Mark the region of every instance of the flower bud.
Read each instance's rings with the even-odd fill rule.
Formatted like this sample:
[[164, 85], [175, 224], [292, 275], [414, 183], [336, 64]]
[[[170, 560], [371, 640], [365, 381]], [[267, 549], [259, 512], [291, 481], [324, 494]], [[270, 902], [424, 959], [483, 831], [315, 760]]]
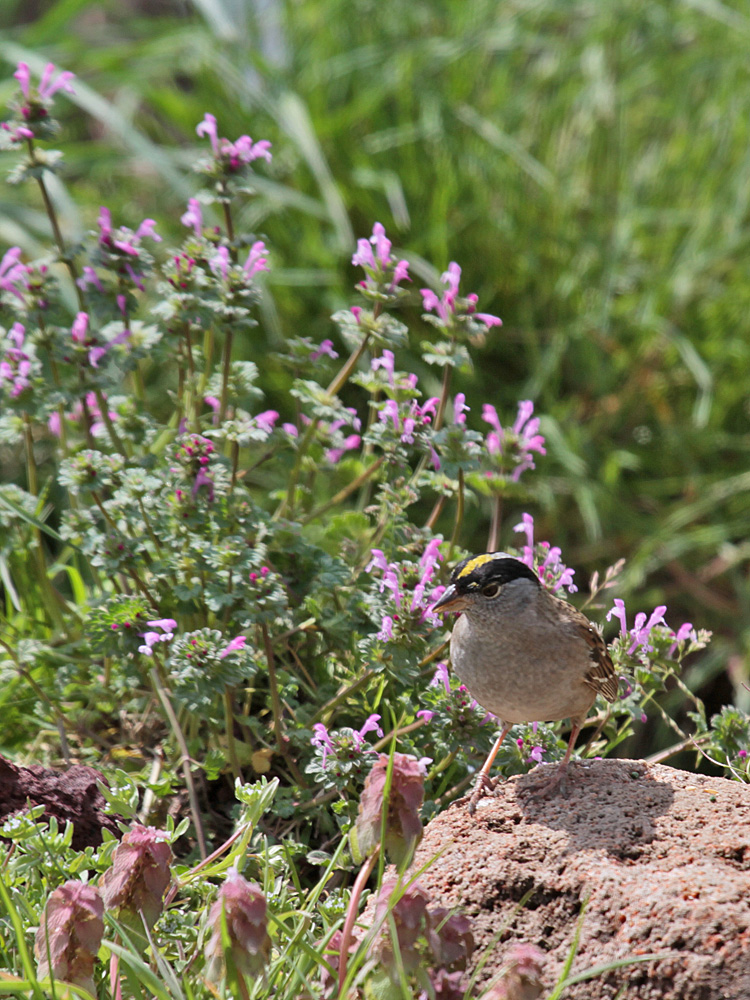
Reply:
[[208, 923], [212, 933], [205, 949], [207, 964], [206, 974], [211, 981], [218, 982], [224, 974], [228, 959], [240, 974], [257, 976], [262, 972], [269, 955], [271, 943], [267, 930], [266, 899], [258, 885], [248, 882], [233, 868], [219, 891], [218, 898], [209, 911]]
[[[425, 768], [423, 763], [410, 755], [395, 753], [393, 757], [391, 784], [386, 809], [384, 846], [389, 858], [394, 864], [401, 866], [409, 861], [422, 835], [422, 826], [419, 813], [423, 802]], [[363, 857], [368, 855], [380, 844], [385, 793], [389, 761], [388, 755], [382, 753], [366, 779], [359, 806], [359, 812], [356, 824], [356, 848]]]
[[144, 921], [148, 928], [152, 928], [161, 913], [164, 893], [171, 880], [170, 865], [172, 852], [165, 833], [154, 828], [135, 825], [124, 837], [113, 853], [112, 866], [104, 875], [100, 883], [100, 887], [105, 906], [108, 910], [119, 911], [118, 917], [134, 928], [142, 931]]
[[543, 987], [540, 978], [545, 958], [544, 954], [537, 946], [522, 943], [514, 946], [510, 951], [506, 969], [501, 978], [486, 995], [486, 1000], [538, 1000], [542, 993]]
[[[375, 908], [375, 924], [379, 930], [373, 949], [373, 955], [379, 959], [393, 977], [398, 974], [394, 948], [398, 950], [404, 970], [408, 972], [416, 970], [422, 962], [417, 945], [420, 938], [424, 938], [429, 922], [427, 906], [430, 899], [429, 894], [415, 883], [404, 888], [402, 894], [396, 903], [392, 905], [391, 898], [397, 885], [395, 878], [384, 881], [379, 892]], [[392, 931], [388, 917], [389, 913], [395, 927], [396, 941], [392, 939]]]
[[453, 968], [464, 971], [467, 963], [474, 949], [474, 940], [471, 931], [471, 921], [464, 914], [452, 913], [444, 907], [436, 906], [429, 910], [430, 932], [429, 939], [436, 966], [448, 969]]
[[94, 994], [95, 988], [92, 976], [94, 961], [98, 952], [103, 932], [103, 903], [97, 887], [71, 879], [53, 891], [49, 897], [35, 938], [35, 953], [38, 960], [38, 974], [40, 978], [50, 977], [82, 988]]

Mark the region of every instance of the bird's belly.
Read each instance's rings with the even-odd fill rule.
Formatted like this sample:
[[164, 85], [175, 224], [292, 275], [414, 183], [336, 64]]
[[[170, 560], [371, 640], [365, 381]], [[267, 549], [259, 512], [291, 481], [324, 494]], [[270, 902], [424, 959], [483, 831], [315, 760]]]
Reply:
[[[519, 642], [518, 648], [502, 644], [495, 648], [490, 664], [486, 658], [486, 643], [480, 642], [477, 647], [465, 638], [460, 644], [451, 643], [451, 661], [457, 676], [480, 705], [506, 723], [541, 721], [553, 721], [585, 714], [594, 699], [594, 692], [575, 676], [560, 677], [570, 674], [570, 663], [561, 662], [554, 648], [540, 649], [532, 659], [528, 656], [528, 648]], [[526, 665], [520, 668], [513, 663]]]

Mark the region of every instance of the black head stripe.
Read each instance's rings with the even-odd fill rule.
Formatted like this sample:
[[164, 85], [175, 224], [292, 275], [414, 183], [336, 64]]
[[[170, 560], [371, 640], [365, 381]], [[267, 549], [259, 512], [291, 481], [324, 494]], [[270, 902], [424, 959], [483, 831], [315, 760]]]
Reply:
[[453, 569], [451, 581], [459, 591], [474, 590], [491, 582], [503, 585], [517, 579], [527, 579], [539, 583], [536, 573], [523, 562], [503, 552], [487, 553], [464, 560]]

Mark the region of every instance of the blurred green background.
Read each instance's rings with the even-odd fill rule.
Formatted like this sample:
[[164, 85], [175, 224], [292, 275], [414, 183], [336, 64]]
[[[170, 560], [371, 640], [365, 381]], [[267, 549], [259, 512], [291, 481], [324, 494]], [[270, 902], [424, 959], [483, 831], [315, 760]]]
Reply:
[[[355, 240], [381, 221], [421, 283], [455, 259], [463, 268], [462, 291], [477, 291], [481, 309], [504, 318], [457, 387], [467, 393], [473, 425], [482, 430], [481, 403], [489, 402], [511, 423], [519, 398], [533, 398], [549, 445], [528, 500], [506, 510], [502, 543], [514, 543], [512, 528], [525, 508], [537, 518], [537, 535], [561, 546], [583, 589], [590, 573], [625, 556], [629, 615], [665, 602], [672, 628], [686, 620], [715, 631], [714, 643], [688, 671], [687, 680], [713, 710], [732, 700], [750, 710], [747, 681], [750, 640], [750, 431], [750, 253], [750, 8], [740, 0], [411, 0], [49, 0], [4, 0], [0, 13], [1, 102], [14, 92], [13, 67], [23, 58], [37, 71], [49, 60], [78, 74], [77, 95], [56, 104], [64, 121], [67, 171], [53, 191], [69, 238], [93, 225], [100, 203], [109, 205], [115, 221], [135, 227], [144, 216], [156, 217], [167, 242], [178, 239], [186, 199], [200, 186], [190, 169], [199, 143], [194, 128], [207, 111], [217, 115], [220, 135], [272, 139], [275, 159], [238, 225], [268, 241], [274, 266], [256, 341], [245, 349], [257, 361], [289, 335], [333, 336], [330, 313], [351, 303], [356, 273], [349, 263]], [[33, 190], [23, 190], [0, 186], [0, 243], [39, 253], [49, 234]], [[472, 507], [462, 544], [477, 551], [486, 546], [490, 510]], [[421, 365], [416, 335], [412, 365], [430, 392], [436, 376]], [[284, 384], [266, 384], [271, 402], [283, 409]], [[656, 731], [645, 731], [640, 743], [663, 743]], [[419, 327], [416, 293], [412, 321]]]

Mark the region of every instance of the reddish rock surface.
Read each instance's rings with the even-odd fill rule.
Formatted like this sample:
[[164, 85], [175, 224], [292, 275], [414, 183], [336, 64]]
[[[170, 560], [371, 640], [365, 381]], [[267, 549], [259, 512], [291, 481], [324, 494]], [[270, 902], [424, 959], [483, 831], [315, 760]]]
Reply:
[[[537, 944], [547, 955], [543, 979], [546, 989], [555, 984], [572, 945], [585, 900], [580, 939], [571, 975], [601, 964], [657, 953], [663, 957], [570, 986], [562, 995], [569, 1000], [750, 1000], [750, 790], [747, 785], [632, 761], [605, 760], [571, 767], [568, 795], [535, 802], [528, 797], [538, 777], [537, 773], [510, 779], [479, 803], [475, 817], [470, 817], [463, 799], [429, 823], [412, 871], [443, 851], [419, 880], [444, 905], [458, 905], [472, 918], [476, 945], [474, 965], [490, 950], [477, 982], [486, 984], [500, 969], [513, 941]], [[518, 903], [531, 889], [531, 896], [522, 908]]]
[[20, 767], [0, 755], [0, 821], [26, 809], [28, 805], [44, 804], [45, 812], [42, 819], [56, 817], [62, 828], [68, 820], [74, 824], [72, 847], [76, 850], [82, 850], [87, 846], [99, 846], [102, 841], [102, 828], [107, 829], [119, 837], [119, 830], [114, 818], [104, 814], [105, 801], [97, 786], [97, 781], [103, 778], [94, 768], [76, 764], [65, 771], [58, 772], [40, 766]]

